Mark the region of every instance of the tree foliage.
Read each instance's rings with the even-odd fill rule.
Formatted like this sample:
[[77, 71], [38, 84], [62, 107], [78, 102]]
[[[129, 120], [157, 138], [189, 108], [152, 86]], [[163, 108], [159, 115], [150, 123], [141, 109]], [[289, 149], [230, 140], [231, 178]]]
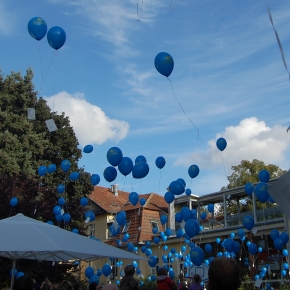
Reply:
[[[56, 223], [53, 208], [57, 203], [58, 198], [62, 195], [65, 199], [64, 212], [71, 214], [71, 222], [66, 224], [62, 222], [57, 225], [70, 230], [76, 226], [83, 234], [84, 227], [83, 216], [85, 208], [79, 205], [79, 198], [90, 194], [93, 189], [90, 179], [90, 174], [78, 167], [78, 162], [82, 155], [81, 151], [78, 147], [79, 144], [68, 117], [63, 113], [59, 115], [50, 109], [43, 98], [38, 98], [32, 82], [33, 76], [32, 70], [28, 69], [26, 75], [22, 77], [20, 73], [13, 72], [5, 77], [0, 71], [0, 192], [1, 196], [0, 211], [0, 220], [19, 213], [45, 222], [51, 220]], [[47, 166], [52, 163], [56, 165], [57, 169], [54, 173], [39, 177], [36, 169], [41, 165]], [[49, 132], [44, 121], [49, 119], [53, 119], [58, 129], [57, 131]], [[63, 172], [60, 167], [60, 162], [65, 159], [71, 161], [71, 167], [68, 173]], [[27, 108], [35, 108], [36, 114], [36, 120], [27, 120]], [[11, 262], [3, 258], [0, 263], [7, 272], [0, 271], [0, 277], [8, 277], [6, 264]], [[68, 174], [73, 171], [79, 172], [80, 178], [76, 181], [71, 181]], [[56, 188], [59, 183], [65, 184], [66, 189], [63, 195], [58, 194]], [[19, 201], [18, 205], [12, 208], [9, 203], [11, 197], [17, 197]], [[20, 263], [25, 268], [25, 261]]]

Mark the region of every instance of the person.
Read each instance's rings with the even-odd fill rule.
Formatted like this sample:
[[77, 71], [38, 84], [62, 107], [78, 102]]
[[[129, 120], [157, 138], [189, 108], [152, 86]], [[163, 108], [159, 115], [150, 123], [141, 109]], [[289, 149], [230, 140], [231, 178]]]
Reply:
[[127, 265], [124, 269], [125, 276], [122, 279], [120, 283], [120, 290], [137, 290], [140, 288], [138, 287], [139, 281], [137, 280], [133, 277], [135, 273], [135, 267], [132, 265]]
[[89, 290], [96, 290], [98, 285], [96, 282], [91, 282], [89, 285]]
[[40, 287], [41, 290], [51, 290], [51, 286], [52, 284], [49, 280], [47, 276], [44, 281], [42, 283]]
[[175, 287], [175, 285], [173, 281], [167, 276], [167, 270], [164, 268], [160, 268], [158, 271], [157, 278], [156, 276], [157, 284], [157, 290], [169, 290], [173, 287]]
[[193, 280], [189, 288], [189, 290], [202, 290], [203, 288], [200, 283], [201, 283], [201, 278], [199, 274], [195, 274], [193, 278]]
[[240, 275], [240, 271], [239, 266], [236, 261], [236, 260], [224, 257], [220, 257], [215, 259], [210, 263], [208, 273], [208, 290], [235, 290], [239, 288], [241, 284]]
[[17, 279], [16, 280], [13, 286], [13, 289], [18, 290], [33, 290], [34, 288], [34, 282], [31, 276], [27, 275], [23, 275], [25, 276], [22, 276]]

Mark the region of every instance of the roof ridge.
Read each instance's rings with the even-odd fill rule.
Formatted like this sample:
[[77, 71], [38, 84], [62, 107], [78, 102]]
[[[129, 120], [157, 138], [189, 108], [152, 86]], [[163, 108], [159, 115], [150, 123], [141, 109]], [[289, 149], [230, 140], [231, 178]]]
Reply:
[[152, 193], [153, 195], [152, 191], [149, 195], [149, 196], [146, 201], [143, 207], [146, 207], [148, 202], [149, 202], [150, 199], [152, 199]]

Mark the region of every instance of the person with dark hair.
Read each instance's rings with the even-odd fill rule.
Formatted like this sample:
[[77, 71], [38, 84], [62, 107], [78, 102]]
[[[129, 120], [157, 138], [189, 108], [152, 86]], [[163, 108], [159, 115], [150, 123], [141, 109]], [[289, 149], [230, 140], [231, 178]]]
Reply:
[[96, 290], [98, 285], [96, 282], [91, 282], [89, 285], [89, 290]]
[[202, 290], [203, 288], [204, 287], [200, 285], [201, 281], [201, 278], [199, 274], [195, 274], [193, 278], [193, 280], [189, 288], [189, 290]]
[[164, 268], [160, 268], [158, 271], [157, 278], [156, 276], [157, 284], [157, 290], [169, 290], [176, 285], [174, 283], [167, 275], [167, 270]]
[[127, 265], [124, 269], [125, 276], [121, 279], [120, 286], [120, 290], [139, 290], [138, 284], [140, 282], [133, 277], [135, 273], [135, 267], [132, 265]]
[[27, 275], [23, 275], [25, 276], [22, 276], [17, 279], [16, 280], [14, 284], [13, 289], [18, 290], [33, 290], [34, 288], [34, 281], [31, 276]]
[[224, 257], [220, 257], [215, 259], [210, 263], [208, 273], [208, 290], [235, 290], [239, 288], [241, 284], [240, 275], [240, 270], [236, 260]]

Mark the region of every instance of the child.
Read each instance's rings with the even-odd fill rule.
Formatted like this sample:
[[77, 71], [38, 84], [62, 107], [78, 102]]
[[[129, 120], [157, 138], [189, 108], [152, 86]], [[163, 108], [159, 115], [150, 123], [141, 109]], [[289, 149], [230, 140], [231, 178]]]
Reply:
[[139, 290], [138, 283], [140, 282], [133, 277], [135, 273], [135, 267], [132, 265], [127, 265], [124, 269], [125, 276], [122, 279], [120, 283], [120, 290]]
[[193, 278], [193, 283], [190, 285], [189, 290], [203, 290], [203, 286], [200, 285], [201, 281], [201, 279], [200, 275], [196, 274], [195, 274]]
[[160, 268], [158, 272], [158, 275], [156, 279], [157, 281], [157, 290], [169, 290], [176, 285], [174, 283], [167, 275], [167, 270], [164, 268]]

